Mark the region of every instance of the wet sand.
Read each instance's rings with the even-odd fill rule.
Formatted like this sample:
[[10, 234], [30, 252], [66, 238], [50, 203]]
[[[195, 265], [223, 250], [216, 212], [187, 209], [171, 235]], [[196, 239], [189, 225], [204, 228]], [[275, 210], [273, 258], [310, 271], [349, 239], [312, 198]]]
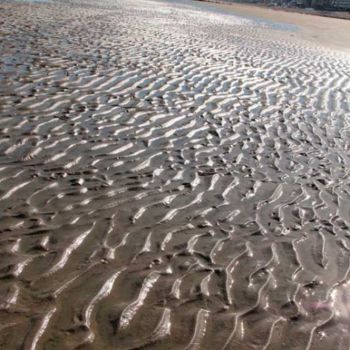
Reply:
[[295, 26], [246, 17], [191, 1], [105, 0], [97, 3], [89, 0], [49, 3], [1, 3], [0, 130], [0, 349], [96, 349], [195, 349], [214, 350], [286, 349], [349, 350], [350, 233], [349, 120], [350, 64], [349, 55], [298, 37]]

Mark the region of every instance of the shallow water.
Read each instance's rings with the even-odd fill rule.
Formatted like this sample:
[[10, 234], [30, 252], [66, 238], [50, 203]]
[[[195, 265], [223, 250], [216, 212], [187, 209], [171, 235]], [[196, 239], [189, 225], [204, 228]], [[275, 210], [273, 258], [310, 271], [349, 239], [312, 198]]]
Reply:
[[0, 347], [4, 349], [322, 349], [349, 349], [349, 280], [350, 272], [349, 103], [350, 81], [349, 62], [346, 57], [245, 18], [230, 16], [193, 2], [115, 1], [61, 2], [50, 4], [1, 3], [2, 23], [0, 82], [0, 306]]

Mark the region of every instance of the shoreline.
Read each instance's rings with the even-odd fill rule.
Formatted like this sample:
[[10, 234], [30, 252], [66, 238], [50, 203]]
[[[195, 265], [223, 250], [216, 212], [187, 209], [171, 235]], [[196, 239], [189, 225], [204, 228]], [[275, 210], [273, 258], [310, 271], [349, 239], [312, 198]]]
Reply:
[[205, 3], [234, 13], [238, 15], [261, 18], [266, 20], [298, 26], [299, 30], [292, 34], [302, 39], [314, 43], [333, 50], [339, 50], [348, 54], [350, 53], [350, 36], [347, 34], [350, 33], [350, 20], [323, 16], [319, 15], [316, 22], [310, 19], [315, 18], [316, 14], [311, 14], [315, 17], [310, 17], [308, 13], [287, 10], [283, 8], [273, 8], [257, 4], [235, 3], [237, 2], [230, 3], [218, 0], [195, 0], [195, 2]]
[[236, 2], [221, 0], [195, 0], [201, 2], [206, 2], [219, 4], [232, 5], [245, 5], [254, 7], [258, 7], [264, 9], [269, 9], [277, 11], [281, 11], [285, 12], [303, 14], [307, 15], [323, 17], [330, 18], [345, 20], [350, 20], [350, 11], [335, 11], [322, 10], [311, 8], [308, 9], [304, 8], [293, 7], [271, 6], [267, 5], [269, 4], [259, 3], [254, 3]]

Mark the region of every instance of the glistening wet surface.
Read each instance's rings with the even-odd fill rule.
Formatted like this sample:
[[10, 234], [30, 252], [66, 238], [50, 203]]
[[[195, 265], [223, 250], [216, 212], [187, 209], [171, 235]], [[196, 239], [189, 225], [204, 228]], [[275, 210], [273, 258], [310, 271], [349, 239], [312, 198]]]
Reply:
[[280, 32], [252, 20], [224, 14], [194, 2], [131, 0], [33, 3], [0, 3], [1, 22], [0, 113], [0, 349], [119, 349], [202, 349], [206, 350], [295, 349], [349, 349], [350, 232], [349, 121], [350, 64], [347, 56], [292, 37], [288, 31]]

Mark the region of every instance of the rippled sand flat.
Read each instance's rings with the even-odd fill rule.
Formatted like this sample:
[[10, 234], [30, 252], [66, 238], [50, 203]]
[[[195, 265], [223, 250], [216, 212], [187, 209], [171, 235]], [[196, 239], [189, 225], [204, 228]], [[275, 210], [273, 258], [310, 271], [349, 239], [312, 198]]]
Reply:
[[297, 27], [237, 16], [218, 8], [188, 1], [115, 0], [41, 3], [0, 2], [0, 348], [32, 350], [100, 349], [209, 350], [349, 349], [350, 313], [350, 60], [347, 54], [301, 39]]

